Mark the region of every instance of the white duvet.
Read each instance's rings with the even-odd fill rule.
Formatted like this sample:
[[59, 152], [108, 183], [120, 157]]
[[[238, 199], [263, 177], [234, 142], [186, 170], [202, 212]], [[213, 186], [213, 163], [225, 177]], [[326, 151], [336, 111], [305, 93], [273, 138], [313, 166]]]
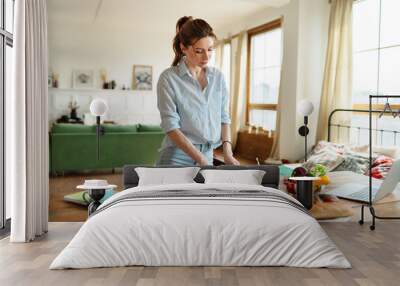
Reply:
[[203, 190], [211, 187], [220, 190], [261, 190], [274, 194], [280, 194], [293, 201], [291, 197], [278, 190], [261, 186], [230, 184], [194, 184], [137, 187], [128, 189], [113, 196], [100, 206], [103, 210], [89, 218], [72, 240], [51, 264], [49, 269], [105, 267], [136, 265], [155, 266], [281, 266], [349, 268], [350, 264], [341, 252], [330, 239], [314, 218], [290, 205], [261, 199], [228, 198], [158, 198], [128, 201], [112, 204], [122, 196], [126, 196], [133, 192], [173, 190]]

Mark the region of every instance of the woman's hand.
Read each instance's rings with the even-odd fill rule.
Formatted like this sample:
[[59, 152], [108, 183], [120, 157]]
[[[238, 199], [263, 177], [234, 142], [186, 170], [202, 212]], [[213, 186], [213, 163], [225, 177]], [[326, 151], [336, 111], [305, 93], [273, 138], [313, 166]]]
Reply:
[[205, 156], [202, 156], [198, 162], [197, 160], [198, 165], [203, 166], [209, 165], [209, 163]]
[[227, 154], [224, 154], [224, 163], [227, 165], [240, 165], [240, 162], [236, 159], [232, 156], [234, 155]]

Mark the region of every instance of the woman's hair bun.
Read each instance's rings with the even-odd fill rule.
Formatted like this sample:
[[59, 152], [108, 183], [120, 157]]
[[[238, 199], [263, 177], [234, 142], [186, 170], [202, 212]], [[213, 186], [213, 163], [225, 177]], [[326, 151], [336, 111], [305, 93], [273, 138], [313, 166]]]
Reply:
[[177, 21], [176, 26], [176, 33], [179, 33], [182, 28], [184, 24], [191, 20], [193, 20], [193, 17], [191, 16], [184, 16], [182, 17]]

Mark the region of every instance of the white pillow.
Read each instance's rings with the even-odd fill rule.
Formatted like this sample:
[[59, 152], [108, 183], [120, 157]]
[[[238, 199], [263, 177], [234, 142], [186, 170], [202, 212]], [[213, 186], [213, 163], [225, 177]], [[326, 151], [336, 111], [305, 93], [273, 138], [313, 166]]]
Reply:
[[157, 185], [174, 184], [195, 183], [194, 179], [200, 169], [199, 167], [193, 167], [171, 168], [154, 168], [138, 167], [134, 169], [138, 175], [139, 179], [138, 186]]
[[204, 178], [206, 183], [231, 183], [244, 184], [257, 185], [261, 185], [263, 177], [266, 172], [262, 170], [217, 170], [213, 169], [207, 170], [201, 170], [200, 172]]

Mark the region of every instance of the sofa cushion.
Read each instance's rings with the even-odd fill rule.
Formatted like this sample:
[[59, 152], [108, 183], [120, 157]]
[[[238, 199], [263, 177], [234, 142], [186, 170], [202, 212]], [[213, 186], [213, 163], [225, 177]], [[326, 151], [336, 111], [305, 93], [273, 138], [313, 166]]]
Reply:
[[52, 128], [52, 133], [94, 133], [96, 132], [96, 128], [93, 124], [93, 126], [80, 124], [75, 124], [61, 123], [57, 123], [59, 124], [54, 124]]
[[107, 124], [103, 124], [102, 126], [104, 129], [105, 133], [120, 133], [129, 132], [131, 133], [139, 131], [137, 125], [119, 125]]
[[141, 124], [137, 124], [139, 125], [138, 128], [138, 132], [161, 132], [163, 131], [161, 127], [158, 125], [151, 125]]

